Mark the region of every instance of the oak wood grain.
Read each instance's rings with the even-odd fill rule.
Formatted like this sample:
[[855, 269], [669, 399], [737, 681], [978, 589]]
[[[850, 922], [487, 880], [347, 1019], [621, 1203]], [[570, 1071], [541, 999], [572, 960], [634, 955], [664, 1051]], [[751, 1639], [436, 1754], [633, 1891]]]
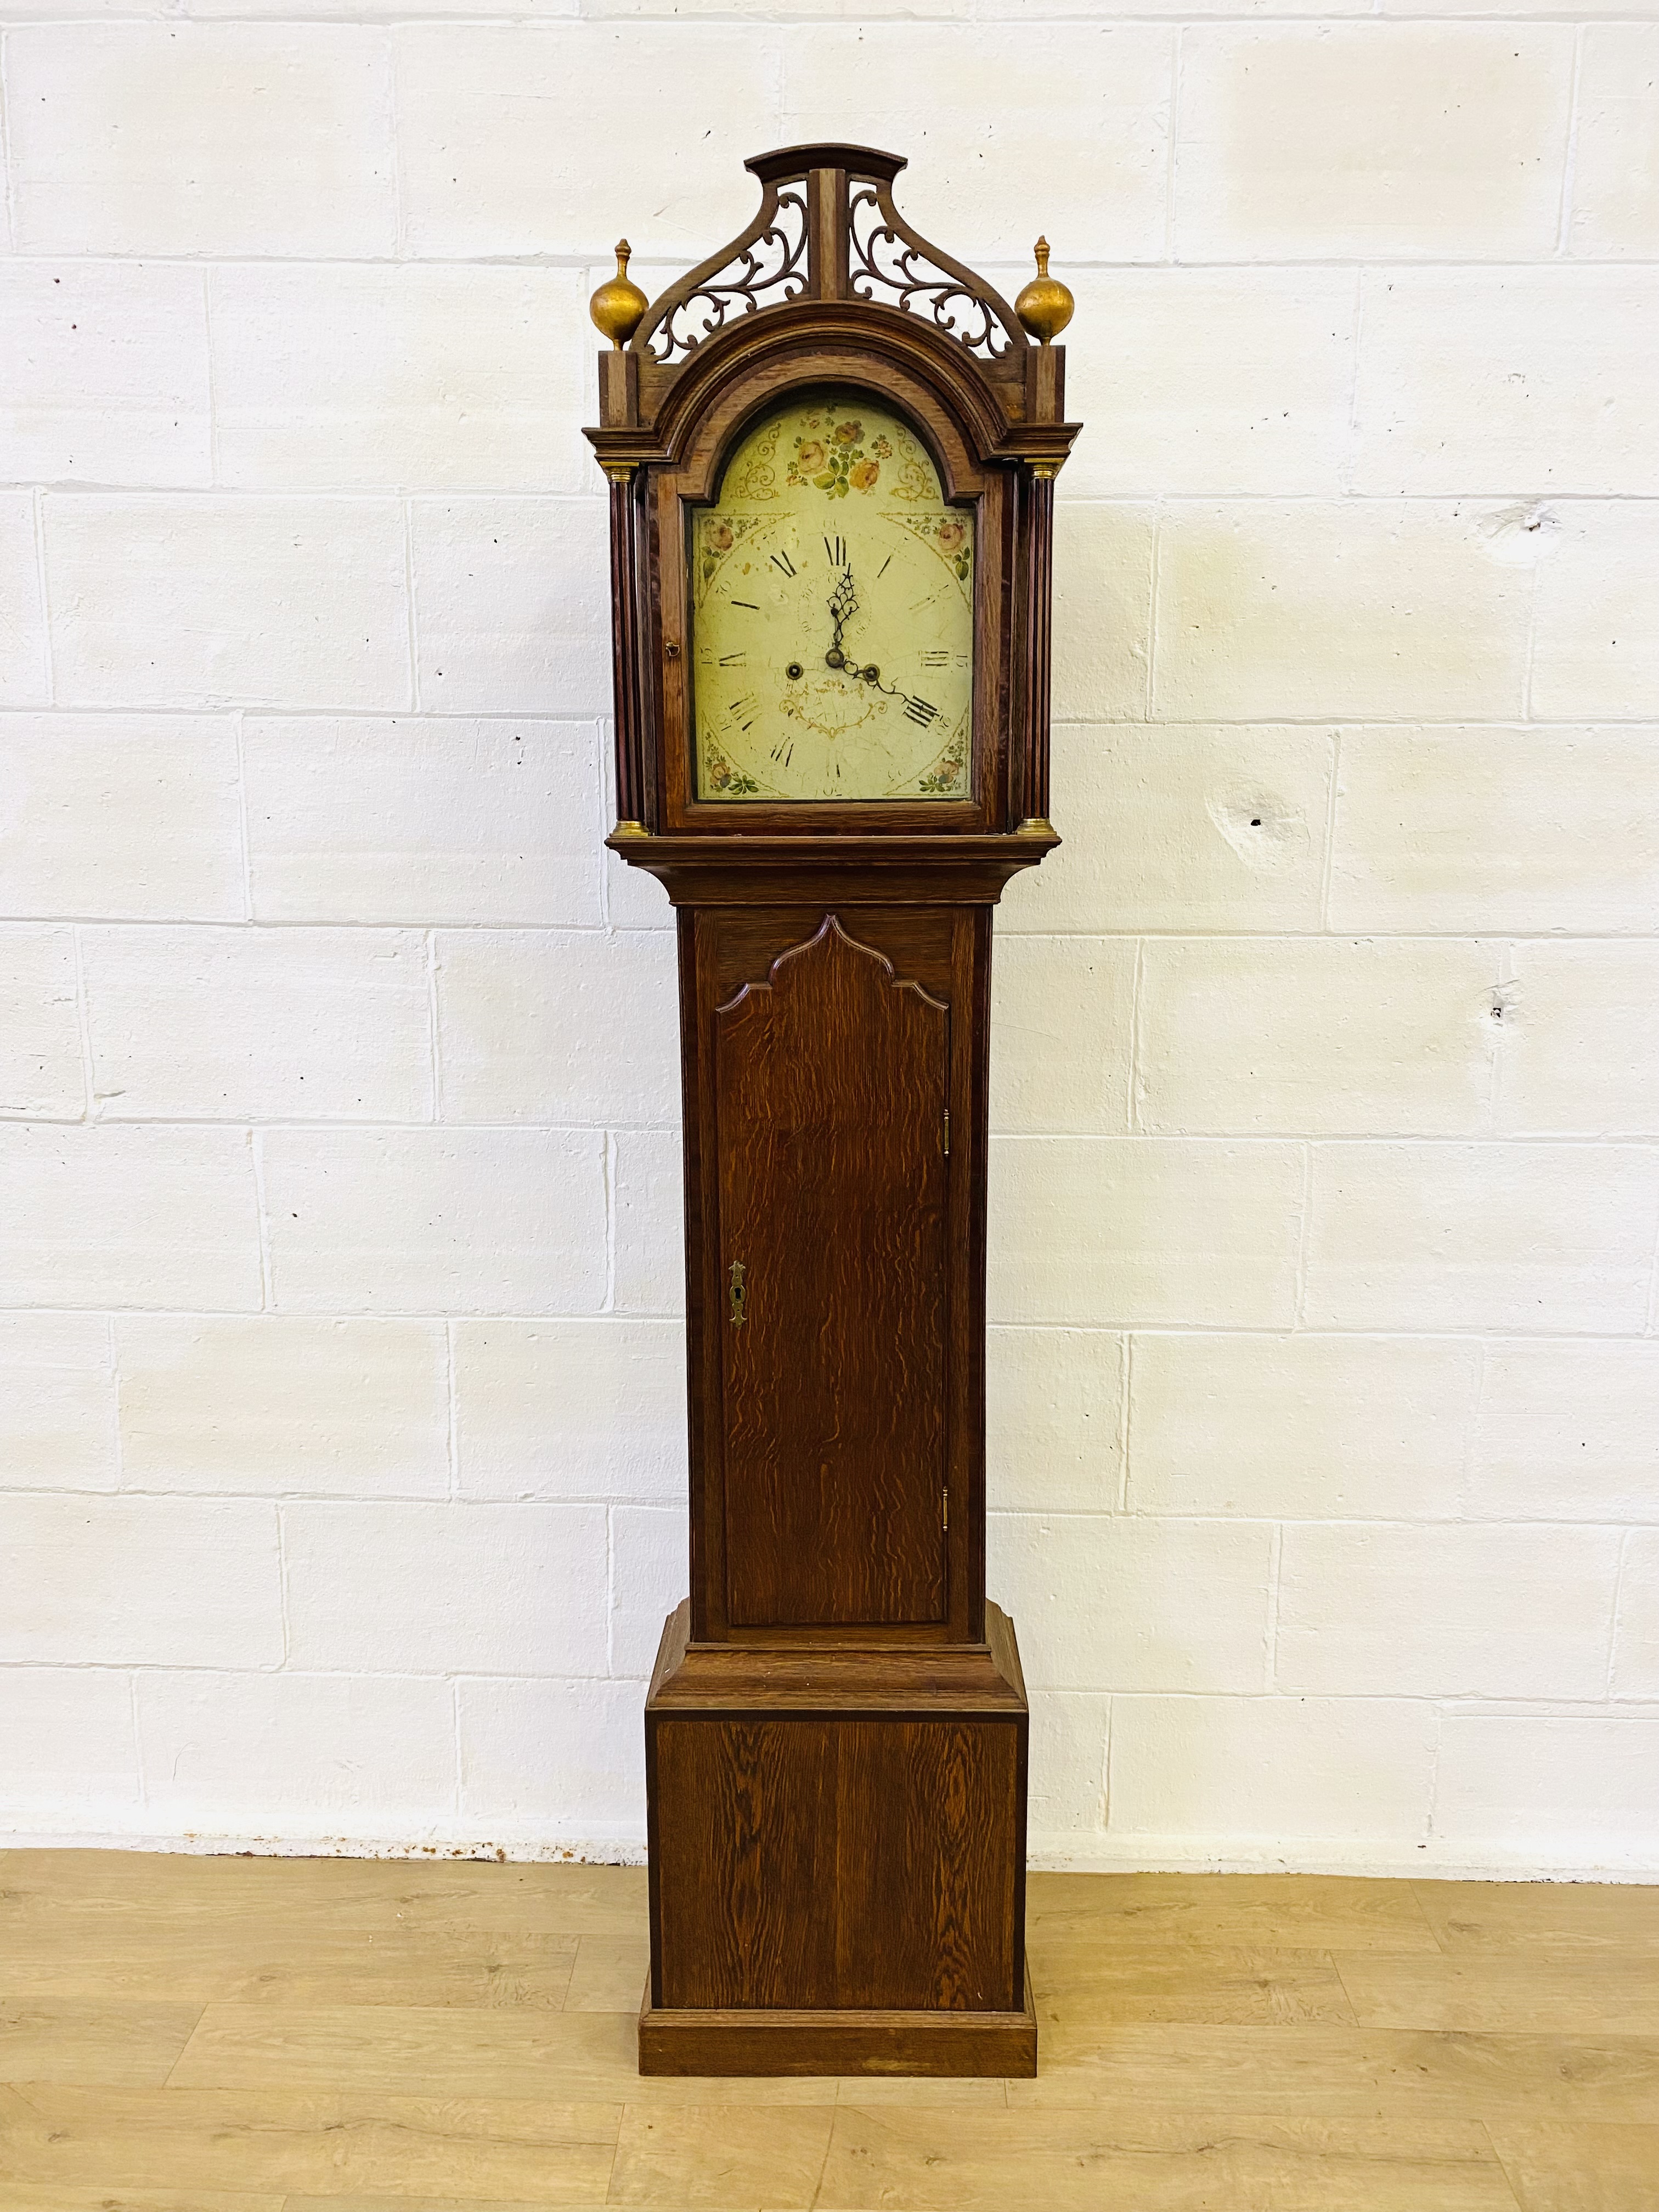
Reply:
[[1659, 2122], [1659, 2039], [1606, 2035], [1458, 2033], [1295, 2023], [1272, 2028], [1133, 2023], [1115, 2027], [1051, 2027], [1045, 2035], [1041, 2078], [1009, 2083], [1010, 2107], [1090, 2106], [1099, 2100], [1188, 2103], [1199, 2080], [1204, 2106], [1216, 2114], [1267, 2111], [1305, 2116], [1454, 2118], [1474, 2111], [1492, 2118], [1549, 2118]]
[[564, 2006], [581, 1938], [482, 1929], [439, 1941], [405, 1919], [392, 1929], [357, 1935], [264, 1911], [240, 1928], [234, 1919], [168, 1931], [155, 1920], [116, 1930], [94, 1923], [11, 1937], [1, 1973], [9, 1997], [137, 2005], [183, 2000], [199, 2008], [210, 2002], [528, 2007], [555, 2011]]
[[1521, 1952], [1561, 1949], [1583, 1956], [1659, 1953], [1659, 1885], [1552, 1882], [1486, 1883], [1419, 1881], [1412, 1886], [1442, 1949], [1459, 1954], [1490, 1950]]
[[1522, 2212], [1659, 2212], [1659, 2128], [1609, 2124], [1521, 2124], [1496, 2122], [1488, 2130]]
[[1530, 1949], [1519, 1956], [1478, 1952], [1443, 1958], [1368, 1954], [1349, 1955], [1340, 1964], [1341, 1978], [1360, 2025], [1474, 2032], [1529, 2030], [1545, 2018], [1553, 2030], [1575, 2034], [1609, 2032], [1659, 2037], [1659, 1961], [1651, 1955], [1612, 1956], [1600, 1951], [1576, 1957], [1549, 1949]]
[[[286, 2212], [294, 2201], [281, 2195], [170, 2189], [112, 2190], [94, 2184], [63, 2189], [30, 2183], [16, 2184], [0, 2174], [0, 2212]], [[412, 2212], [406, 2201], [399, 2212]], [[471, 2212], [485, 2212], [485, 2209], [474, 2207]]]
[[723, 2106], [690, 2105], [670, 2111], [629, 2105], [624, 2112], [608, 2199], [611, 2205], [665, 2208], [763, 2206], [784, 2212], [811, 2207], [827, 2152], [834, 2115], [833, 2098], [818, 2103], [746, 2112]]
[[168, 2081], [168, 2088], [325, 2090], [348, 2080], [386, 2098], [398, 2092], [439, 2100], [541, 2099], [586, 2106], [631, 2097], [663, 2101], [795, 2102], [811, 2100], [811, 2081], [641, 2081], [637, 2072], [636, 2014], [510, 2013], [441, 2008], [341, 2007], [308, 2009], [210, 2005]]
[[647, 1931], [642, 1923], [635, 1935], [623, 1938], [593, 1936], [581, 1938], [575, 1962], [564, 1997], [565, 2010], [607, 2013], [633, 2012], [637, 2007], [649, 1970], [649, 1948]]
[[654, 1993], [660, 2006], [1018, 2009], [1020, 1956], [1009, 1947], [1019, 1873], [1021, 1741], [1010, 1722], [801, 1718], [657, 1721], [653, 1729], [657, 1795], [668, 1814], [658, 1841], [660, 1960]]
[[[627, 2186], [660, 2205], [794, 2202], [729, 2192], [747, 2171], [737, 2152], [834, 2104], [817, 2209], [1115, 2205], [1155, 2212], [1659, 2212], [1659, 2039], [1643, 2033], [1572, 2027], [1572, 2006], [1633, 2008], [1652, 1958], [1641, 1948], [1652, 1894], [1626, 1887], [1382, 1884], [1309, 1877], [1033, 1876], [1033, 1945], [1053, 2010], [1038, 2080], [639, 2077], [632, 1992], [615, 2012], [503, 2011], [487, 1994], [441, 2006], [298, 2005], [284, 1990], [209, 2008], [167, 2087], [123, 2081], [130, 2048], [107, 2038], [111, 2003], [79, 1983], [54, 2004], [54, 2036], [84, 2039], [72, 2081], [0, 2081], [0, 2212], [491, 2212], [605, 2204], [627, 2112], [657, 2124], [635, 2127]], [[172, 1930], [184, 1974], [200, 1972], [202, 1939], [233, 1975], [239, 1911], [245, 1909], [250, 1974], [290, 1916], [323, 1946], [338, 1931], [343, 1988], [356, 1987], [353, 1928], [398, 1929], [411, 1972], [428, 1942], [444, 1977], [474, 1923], [481, 1954], [512, 1921], [504, 1898], [541, 1917], [557, 1893], [592, 1929], [593, 1986], [640, 1962], [646, 1914], [641, 1869], [334, 1861], [231, 1860], [68, 1852], [0, 1854], [0, 1988], [19, 1929], [33, 1958], [57, 1910], [72, 1960], [133, 1959], [160, 1974]], [[1508, 2027], [1356, 2026], [1294, 2016], [1304, 1976], [1323, 1957], [1380, 2004], [1502, 2004]], [[1425, 1913], [1465, 1948], [1441, 1953]], [[817, 2142], [817, 2117], [779, 2141]], [[1146, 2002], [1176, 2017], [1121, 2020]], [[1264, 2003], [1246, 2020], [1205, 2015]]]
[[186, 2191], [186, 2212], [197, 2212], [193, 2192], [276, 2192], [495, 2195], [550, 2205], [602, 2203], [623, 2114], [620, 2102], [571, 2106], [535, 2098], [512, 2100], [386, 2094], [353, 2075], [348, 2065], [327, 2088], [307, 2091], [252, 2082], [231, 2090], [91, 2088], [34, 2085], [0, 2094], [0, 2170], [17, 2189]]
[[714, 1012], [720, 1279], [743, 1270], [744, 1317], [720, 1328], [727, 1620], [741, 1626], [932, 1622], [945, 1617], [946, 1113], [951, 1010], [827, 915], [810, 939], [776, 955], [765, 981], [748, 984]]
[[1291, 1875], [1229, 1875], [1133, 1874], [1032, 1875], [1028, 1887], [1030, 1941], [1073, 1929], [1135, 1946], [1346, 1951], [1358, 1948], [1438, 1953], [1439, 1947], [1412, 1883]]
[[125, 2003], [99, 1999], [95, 1993], [80, 2002], [36, 1994], [10, 1995], [4, 1963], [0, 1960], [0, 2078], [13, 2082], [115, 2082], [134, 2086], [161, 2085], [185, 2048], [203, 2009], [198, 2003]]
[[294, 1942], [399, 1938], [418, 1923], [425, 1944], [440, 1946], [452, 1939], [488, 1946], [508, 1937], [623, 1934], [637, 1927], [647, 1890], [646, 1869], [483, 1860], [255, 1857], [94, 1851], [0, 1851], [0, 1920], [8, 1944], [40, 1938], [69, 1945], [143, 1937], [174, 1941], [246, 1926], [246, 1962], [286, 1930]]
[[1353, 2007], [1333, 1954], [1326, 1952], [1235, 1950], [1182, 1946], [1143, 1946], [1070, 1930], [1061, 1935], [1039, 1923], [1028, 1948], [1039, 2020], [1071, 2025], [1151, 2021], [1251, 2025], [1322, 2020], [1355, 2025]]
[[1138, 2212], [1514, 2212], [1514, 2201], [1484, 2129], [1472, 2123], [1419, 2126], [1240, 2116], [1222, 2125], [1195, 2113], [1151, 2113], [1117, 2105], [1097, 2113], [1011, 2111], [1006, 2114], [861, 2108], [839, 2105], [817, 2202], [821, 2212], [859, 2212], [870, 2206], [904, 2207], [904, 2212], [1096, 2212], [1118, 2206]]

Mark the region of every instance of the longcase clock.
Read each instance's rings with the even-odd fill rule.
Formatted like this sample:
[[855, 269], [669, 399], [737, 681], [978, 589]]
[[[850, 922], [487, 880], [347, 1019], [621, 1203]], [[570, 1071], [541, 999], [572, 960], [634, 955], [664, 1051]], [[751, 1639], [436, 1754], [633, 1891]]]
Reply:
[[611, 483], [618, 820], [611, 848], [662, 881], [678, 914], [690, 1482], [690, 1594], [667, 1620], [646, 1705], [652, 1967], [639, 2025], [643, 2072], [1032, 2074], [1037, 2039], [1023, 1952], [1028, 1712], [1012, 1625], [984, 1593], [984, 1388], [988, 1024], [993, 909], [1006, 882], [1057, 844], [1047, 815], [1052, 483], [1077, 428], [1062, 419], [1066, 289], [1040, 270], [1015, 305], [907, 226], [891, 198], [899, 156], [818, 144], [755, 158], [763, 203], [748, 231], [652, 303], [619, 271], [596, 293], [601, 424], [588, 433]]

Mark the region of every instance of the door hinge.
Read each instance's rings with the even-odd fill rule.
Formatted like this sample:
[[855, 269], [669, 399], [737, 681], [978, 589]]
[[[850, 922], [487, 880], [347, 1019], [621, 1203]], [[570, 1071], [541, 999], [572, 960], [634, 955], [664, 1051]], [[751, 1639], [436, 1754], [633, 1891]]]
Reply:
[[943, 1148], [944, 1157], [949, 1158], [951, 1147], [951, 1117], [948, 1109], [944, 1110], [943, 1121]]
[[942, 1491], [942, 1524], [945, 1530], [948, 1531], [949, 1521], [949, 1492], [947, 1487]]

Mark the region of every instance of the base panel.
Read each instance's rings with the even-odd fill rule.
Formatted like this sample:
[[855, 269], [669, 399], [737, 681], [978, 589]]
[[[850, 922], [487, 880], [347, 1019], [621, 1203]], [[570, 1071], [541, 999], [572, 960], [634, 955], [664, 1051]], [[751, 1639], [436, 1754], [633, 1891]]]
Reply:
[[653, 2008], [648, 1981], [639, 2017], [639, 2069], [641, 2075], [992, 2077], [1032, 2078], [1037, 2072], [1037, 2025], [1028, 1970], [1022, 2012], [834, 2010], [713, 2010]]

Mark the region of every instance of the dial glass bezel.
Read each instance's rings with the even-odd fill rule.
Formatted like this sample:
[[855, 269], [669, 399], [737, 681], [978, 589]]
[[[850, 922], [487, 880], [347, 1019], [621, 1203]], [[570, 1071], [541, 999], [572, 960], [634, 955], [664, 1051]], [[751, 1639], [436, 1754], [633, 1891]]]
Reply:
[[[984, 677], [981, 611], [984, 585], [980, 494], [955, 494], [928, 427], [892, 392], [876, 392], [845, 377], [824, 376], [771, 392], [732, 430], [706, 497], [682, 499], [686, 658], [684, 676], [684, 802], [691, 814], [710, 821], [773, 812], [887, 817], [902, 810], [933, 825], [965, 827], [962, 814], [981, 807], [979, 731]], [[826, 645], [848, 648], [845, 666], [820, 675], [810, 661], [811, 640], [794, 650], [781, 698], [804, 697], [816, 681], [832, 714], [851, 683], [850, 709], [871, 703], [912, 726], [932, 704], [915, 681], [902, 688], [909, 659], [950, 651], [961, 703], [946, 703], [952, 726], [943, 743], [913, 748], [902, 783], [951, 772], [948, 785], [843, 795], [836, 792], [786, 792], [752, 784], [753, 756], [737, 772], [752, 788], [711, 789], [705, 785], [706, 747], [698, 710], [705, 596], [698, 567], [709, 550], [699, 543], [705, 526], [717, 527], [732, 467], [754, 465], [754, 449], [775, 421], [779, 428], [770, 461], [798, 498], [778, 510], [777, 524], [792, 528], [821, 501], [826, 547], [845, 539], [836, 526], [851, 510], [866, 530], [877, 520], [903, 557], [939, 563], [966, 601], [963, 645], [899, 649], [889, 668], [874, 667], [870, 693], [854, 674], [858, 632], [867, 642], [872, 632], [860, 608], [842, 630], [827, 604], [823, 618]], [[823, 415], [825, 435], [789, 439], [791, 418]], [[788, 737], [787, 721], [774, 715], [769, 733]], [[850, 424], [856, 434], [835, 438]]]

